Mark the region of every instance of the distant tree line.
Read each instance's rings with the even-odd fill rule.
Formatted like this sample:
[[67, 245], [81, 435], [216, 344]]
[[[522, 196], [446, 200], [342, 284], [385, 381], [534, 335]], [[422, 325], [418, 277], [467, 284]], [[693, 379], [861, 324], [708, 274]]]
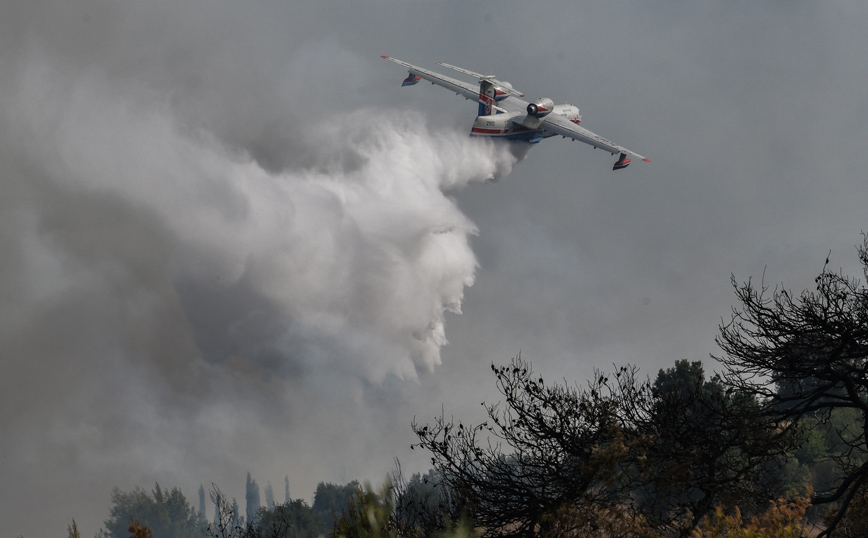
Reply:
[[[246, 509], [243, 513], [236, 500], [228, 497], [214, 484], [210, 489], [210, 499], [214, 507], [214, 517], [209, 522], [204, 513], [204, 487], [200, 488], [200, 508], [196, 511], [177, 487], [167, 491], [158, 484], [149, 492], [137, 487], [127, 493], [116, 487], [112, 492], [110, 514], [96, 538], [126, 538], [132, 534], [148, 532], [154, 538], [188, 538], [204, 536], [215, 538], [316, 538], [326, 535], [332, 529], [335, 516], [343, 511], [361, 488], [356, 480], [343, 485], [320, 482], [315, 490], [313, 506], [301, 499], [289, 500], [287, 484], [287, 500], [283, 503], [275, 503], [270, 488], [266, 488], [268, 505], [261, 506], [257, 484], [248, 473], [245, 493]], [[69, 533], [78, 532], [74, 522]]]

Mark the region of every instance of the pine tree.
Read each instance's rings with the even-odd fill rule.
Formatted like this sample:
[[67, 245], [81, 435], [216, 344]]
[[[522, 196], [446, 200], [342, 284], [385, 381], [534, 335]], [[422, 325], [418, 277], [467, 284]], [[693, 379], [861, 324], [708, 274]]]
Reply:
[[112, 505], [108, 519], [104, 523], [103, 535], [119, 538], [127, 538], [132, 531], [128, 530], [132, 519], [150, 528], [155, 535], [162, 538], [185, 538], [197, 534], [203, 526], [204, 521], [200, 514], [184, 497], [179, 488], [165, 489], [156, 484], [154, 491], [148, 492], [138, 487], [127, 493], [115, 487], [112, 492]]
[[264, 489], [265, 494], [266, 504], [269, 510], [274, 510], [274, 494], [272, 486], [271, 486], [270, 481]]
[[255, 480], [251, 479], [251, 475], [248, 471], [247, 475], [246, 492], [245, 498], [246, 500], [246, 517], [248, 522], [252, 522], [254, 519], [261, 505], [259, 487]]

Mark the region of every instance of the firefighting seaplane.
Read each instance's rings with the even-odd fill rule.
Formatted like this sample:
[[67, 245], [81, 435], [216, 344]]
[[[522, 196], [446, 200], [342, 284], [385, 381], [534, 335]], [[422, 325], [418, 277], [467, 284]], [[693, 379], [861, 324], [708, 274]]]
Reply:
[[403, 81], [402, 86], [411, 86], [423, 79], [453, 91], [469, 100], [478, 101], [478, 114], [471, 130], [471, 136], [482, 136], [513, 141], [536, 143], [546, 138], [557, 135], [577, 140], [619, 156], [612, 170], [625, 169], [631, 162], [630, 155], [649, 163], [646, 158], [580, 126], [581, 114], [576, 106], [568, 104], [555, 105], [551, 99], [543, 98], [530, 102], [524, 100], [525, 94], [514, 89], [510, 83], [496, 79], [493, 75], [486, 75], [441, 62], [441, 66], [465, 74], [478, 80], [478, 86], [431, 71], [388, 56], [381, 57], [403, 66], [409, 70], [409, 76]]

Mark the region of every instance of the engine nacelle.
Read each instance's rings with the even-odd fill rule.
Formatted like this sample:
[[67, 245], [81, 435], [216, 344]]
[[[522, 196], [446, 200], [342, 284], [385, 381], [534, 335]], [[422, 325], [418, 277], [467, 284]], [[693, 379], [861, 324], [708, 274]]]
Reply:
[[541, 118], [551, 113], [554, 108], [554, 104], [552, 100], [547, 98], [542, 98], [528, 105], [527, 110], [528, 115]]

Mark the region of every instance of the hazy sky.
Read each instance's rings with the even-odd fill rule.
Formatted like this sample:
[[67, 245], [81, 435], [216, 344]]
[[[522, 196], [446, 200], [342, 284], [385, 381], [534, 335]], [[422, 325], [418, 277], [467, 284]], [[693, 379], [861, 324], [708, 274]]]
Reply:
[[[831, 267], [861, 277], [854, 247], [866, 226], [865, 152], [868, 147], [868, 7], [862, 2], [540, 2], [482, 1], [404, 2], [17, 0], [0, 7], [0, 432], [0, 527], [4, 536], [58, 536], [74, 517], [84, 535], [93, 536], [107, 515], [112, 487], [179, 486], [194, 503], [199, 485], [213, 483], [242, 500], [246, 473], [280, 493], [287, 474], [293, 496], [310, 500], [318, 481], [382, 480], [399, 457], [407, 472], [426, 469], [427, 456], [409, 450], [412, 420], [427, 421], [443, 412], [472, 422], [482, 420], [480, 402], [497, 399], [489, 367], [521, 352], [547, 378], [582, 382], [596, 368], [634, 362], [649, 376], [683, 358], [709, 361], [718, 325], [734, 303], [730, 275], [808, 288], [831, 250]], [[587, 128], [651, 158], [615, 174], [609, 154], [558, 138], [539, 144], [519, 163], [505, 147], [467, 138], [477, 106], [428, 83], [401, 89], [406, 72], [379, 57], [384, 53], [435, 70], [437, 60], [496, 74], [529, 95], [578, 105]]]

